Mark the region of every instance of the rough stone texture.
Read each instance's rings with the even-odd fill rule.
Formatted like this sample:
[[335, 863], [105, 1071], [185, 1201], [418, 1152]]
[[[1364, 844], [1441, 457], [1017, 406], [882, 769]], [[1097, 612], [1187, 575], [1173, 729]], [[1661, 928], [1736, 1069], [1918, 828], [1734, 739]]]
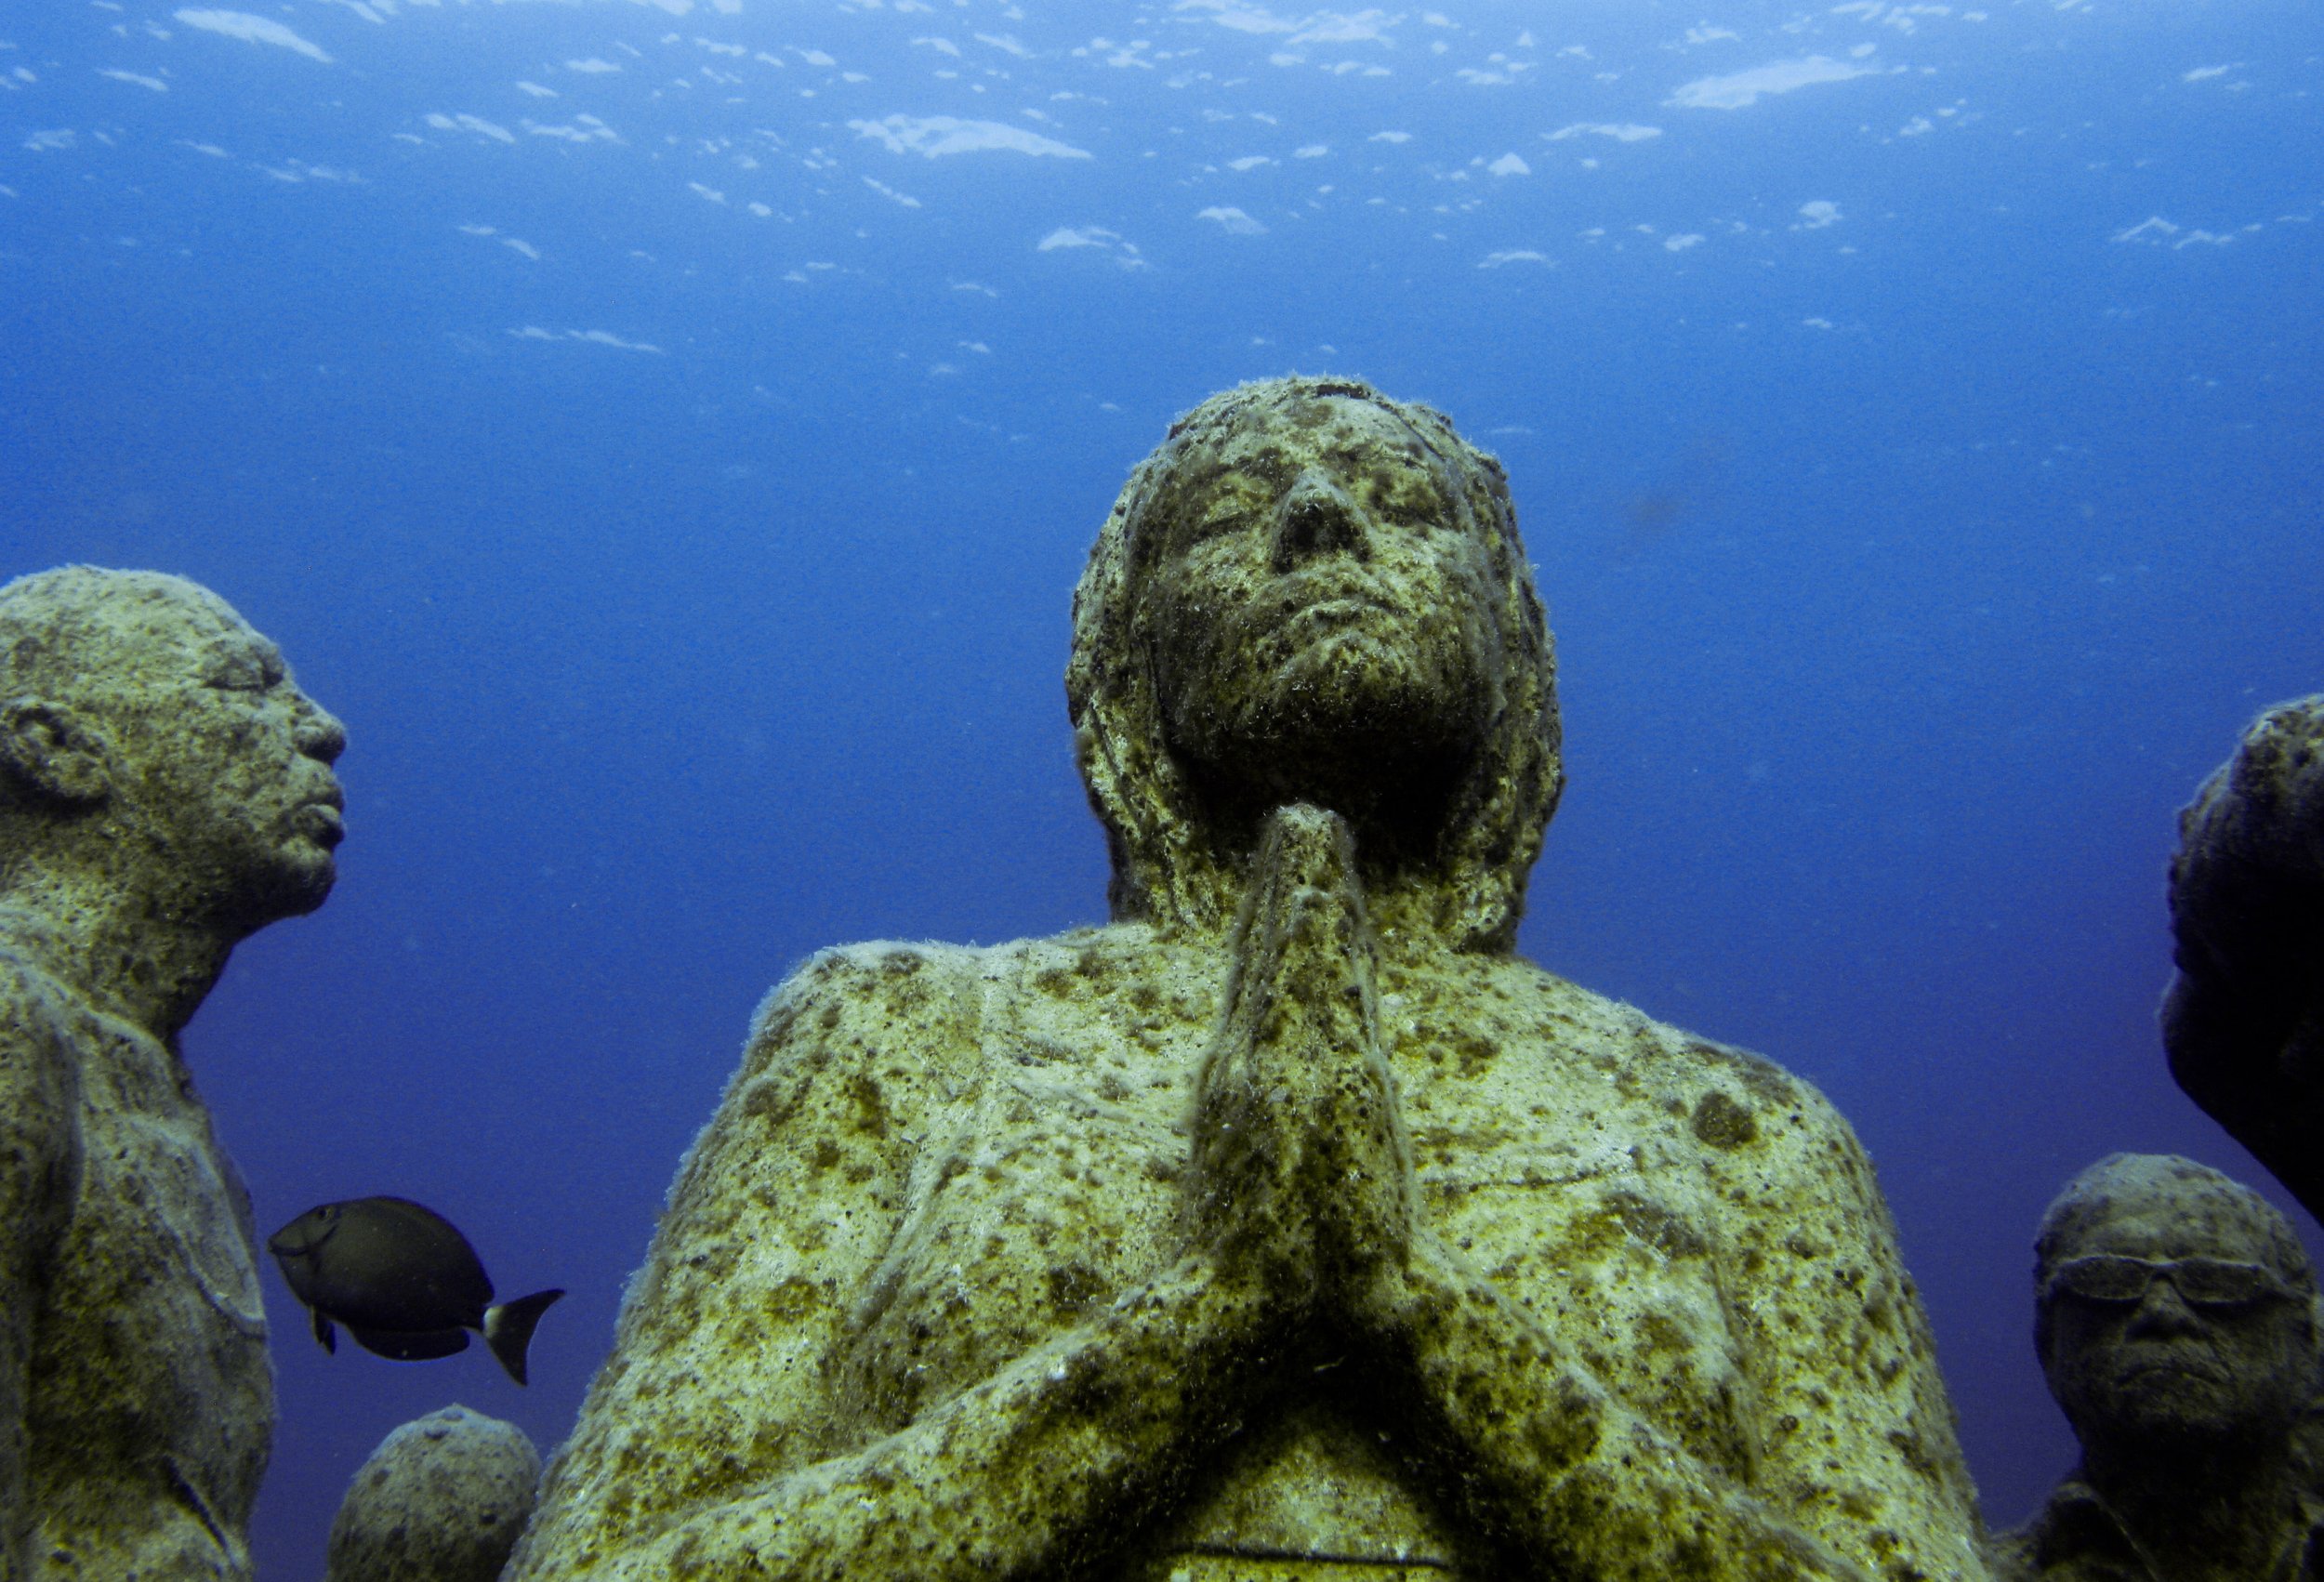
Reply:
[[[2028, 1523], [1996, 1538], [1997, 1569], [2014, 1582], [2116, 1582], [2126, 1577], [2193, 1582], [2312, 1582], [2324, 1549], [2308, 1444], [2319, 1359], [2316, 1277], [2294, 1230], [2266, 1200], [2216, 1171], [2178, 1156], [2113, 1154], [2080, 1173], [2050, 1206], [2035, 1243], [2036, 1341], [2046, 1380], [2081, 1444], [2081, 1460]], [[2224, 1301], [2181, 1267], [2181, 1259], [2217, 1260], [2267, 1271], [2265, 1287], [2249, 1301]], [[2109, 1291], [2078, 1292], [2069, 1277], [2080, 1259], [2146, 1265], [2145, 1285], [2117, 1300]]]
[[1829, 1106], [1779, 1069], [1591, 995], [1509, 954], [1525, 880], [1559, 785], [1552, 653], [1499, 470], [1436, 417], [1345, 381], [1299, 379], [1231, 391], [1182, 420], [1123, 493], [1080, 587], [1069, 691], [1083, 768], [1115, 856], [1112, 925], [984, 949], [879, 943], [824, 953], [770, 997], [723, 1102], [686, 1160], [616, 1339], [511, 1568], [518, 1578], [1111, 1577], [1171, 1579], [1981, 1577], [1976, 1519], [1925, 1325], [1867, 1160]]
[[178, 1038], [239, 940], [269, 921], [318, 906], [332, 884], [339, 790], [327, 767], [345, 743], [339, 725], [293, 686], [278, 652], [212, 593], [173, 577], [70, 567], [0, 587], [0, 1579], [38, 1576], [124, 1582], [248, 1577], [244, 1532], [271, 1438], [271, 1381], [247, 1196], [178, 1058]]
[[541, 1469], [538, 1454], [517, 1426], [454, 1404], [394, 1430], [357, 1471], [332, 1526], [326, 1582], [490, 1582], [499, 1575], [533, 1509]]
[[2247, 731], [2234, 757], [2211, 776], [2181, 816], [2181, 846], [2170, 873], [2177, 973], [2164, 1003], [2162, 1023], [2172, 1074], [2191, 1098], [2255, 1154], [2314, 1215], [2324, 1215], [2324, 695], [2267, 709]]

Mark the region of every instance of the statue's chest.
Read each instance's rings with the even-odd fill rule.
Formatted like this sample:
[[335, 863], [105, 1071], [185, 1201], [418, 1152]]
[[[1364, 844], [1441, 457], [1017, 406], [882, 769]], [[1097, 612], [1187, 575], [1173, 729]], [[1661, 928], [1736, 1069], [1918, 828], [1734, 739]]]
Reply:
[[[877, 1375], [876, 1397], [895, 1403], [896, 1422], [974, 1382], [1167, 1265], [1177, 1253], [1199, 1037], [1142, 1045], [1098, 1034], [999, 1052], [990, 1062], [973, 1113], [956, 1135], [923, 1146], [905, 1222], [868, 1304], [855, 1360]], [[1558, 1075], [1554, 1051], [1525, 1050], [1494, 1072], [1398, 1060], [1423, 1221], [1635, 1407], [1744, 1465], [1743, 1368], [1725, 1315], [1716, 1206], [1661, 1113], [1580, 1075]]]
[[1486, 1072], [1409, 1062], [1403, 1094], [1424, 1220], [1630, 1407], [1682, 1435], [1702, 1454], [1742, 1473], [1753, 1458], [1748, 1359], [1730, 1314], [1735, 1259], [1722, 1206], [1680, 1114], [1591, 1062], [1564, 1058], [1558, 1050], [1512, 1048]]
[[[263, 1305], [243, 1187], [218, 1147], [199, 1101], [152, 1075], [158, 1054], [117, 1041], [84, 1068], [83, 1166], [71, 1223], [61, 1246], [42, 1328], [43, 1360], [35, 1387], [78, 1421], [111, 1416], [139, 1422], [148, 1442], [158, 1428], [165, 1446], [233, 1470], [225, 1476], [239, 1496], [262, 1465], [272, 1406]], [[102, 1347], [87, 1343], [98, 1333], [109, 1338]]]
[[973, 1383], [1166, 1264], [1174, 1250], [1174, 1223], [1187, 1155], [1185, 1071], [1176, 1061], [1130, 1057], [1100, 1036], [1077, 1050], [1003, 1048], [989, 1061], [976, 1100], [953, 1134], [922, 1140], [904, 1221], [860, 1311], [854, 1365], [867, 1371], [872, 1398], [891, 1403], [892, 1424]]

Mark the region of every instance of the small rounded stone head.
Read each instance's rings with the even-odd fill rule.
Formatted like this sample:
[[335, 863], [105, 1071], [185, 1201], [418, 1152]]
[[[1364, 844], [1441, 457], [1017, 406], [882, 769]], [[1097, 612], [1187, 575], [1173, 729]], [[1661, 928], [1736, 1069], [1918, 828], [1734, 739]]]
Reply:
[[321, 905], [333, 882], [344, 798], [329, 766], [345, 746], [343, 727], [296, 686], [279, 651], [210, 590], [173, 575], [73, 566], [20, 578], [0, 588], [0, 883], [39, 850], [105, 866], [111, 877], [183, 906], [232, 937]]
[[2318, 1353], [2316, 1278], [2300, 1243], [2283, 1216], [2257, 1193], [2214, 1170], [2174, 1155], [2114, 1154], [2078, 1175], [2047, 1209], [2036, 1243], [2036, 1347], [2050, 1387], [2089, 1456], [2116, 1461], [2170, 1457], [2286, 1438], [2317, 1390]]
[[326, 1582], [489, 1582], [500, 1575], [535, 1504], [541, 1463], [530, 1441], [517, 1426], [455, 1404], [403, 1426], [390, 1434], [358, 1470], [330, 1531]]
[[1414, 922], [1467, 948], [1506, 949], [1561, 782], [1552, 649], [1499, 464], [1460, 440], [1442, 415], [1346, 379], [1292, 377], [1240, 387], [1196, 407], [1133, 474], [1102, 532], [1076, 595], [1068, 694], [1084, 778], [1111, 840], [1115, 915], [1170, 926], [1221, 929], [1234, 914], [1235, 881], [1274, 808], [1306, 801], [1342, 814], [1356, 831], [1369, 893], [1387, 926]]

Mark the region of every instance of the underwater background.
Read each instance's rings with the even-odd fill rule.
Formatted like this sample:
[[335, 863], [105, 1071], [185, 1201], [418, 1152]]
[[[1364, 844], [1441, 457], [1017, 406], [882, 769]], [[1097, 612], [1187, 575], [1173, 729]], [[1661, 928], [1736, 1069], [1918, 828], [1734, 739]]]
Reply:
[[467, 1231], [504, 1297], [561, 1284], [520, 1391], [481, 1350], [425, 1365], [322, 1352], [269, 1267], [282, 1423], [253, 1540], [267, 1582], [313, 1577], [347, 1477], [392, 1427], [453, 1401], [521, 1423], [547, 1454], [568, 1430], [681, 1152], [713, 1108], [758, 998], [816, 947], [873, 937], [990, 942], [1103, 920], [1104, 852], [1074, 771], [1061, 684], [1071, 587], [1116, 489], [1178, 412], [1246, 377], [1332, 371], [1436, 406], [1505, 463], [1560, 647], [1569, 789], [1535, 877], [1521, 947], [1550, 969], [1695, 1031], [1762, 1050], [1826, 1090], [1870, 1148], [1927, 1305], [1989, 1519], [2021, 1521], [2074, 1456], [2031, 1354], [2030, 1234], [2066, 1178], [2111, 1149], [2184, 1152], [2286, 1197], [2170, 1084], [2153, 1022], [2170, 960], [2162, 881], [2178, 809], [2261, 705], [2324, 687], [2324, 22], [2307, 0], [1983, 0], [1982, 4], [1528, 3], [1309, 11], [1261, 1], [300, 0], [248, 11], [146, 0], [0, 0], [0, 577], [70, 560], [182, 572], [216, 588], [284, 648], [303, 686], [347, 722], [348, 837], [328, 906], [245, 943], [183, 1045], [268, 1232], [318, 1202], [385, 1192], [421, 1199]]

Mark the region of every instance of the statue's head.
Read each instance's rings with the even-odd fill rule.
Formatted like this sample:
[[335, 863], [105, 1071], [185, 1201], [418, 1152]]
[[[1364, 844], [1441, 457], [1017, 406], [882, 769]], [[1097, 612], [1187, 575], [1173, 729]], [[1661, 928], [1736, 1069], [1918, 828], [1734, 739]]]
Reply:
[[2214, 1170], [2173, 1155], [2113, 1154], [2078, 1175], [2047, 1209], [2036, 1242], [2036, 1346], [2051, 1390], [2092, 1458], [2117, 1463], [2153, 1455], [2182, 1457], [2210, 1448], [2285, 1441], [2318, 1387], [2317, 1283], [2300, 1242], [2284, 1217], [2257, 1193]]
[[320, 905], [333, 885], [342, 796], [329, 766], [346, 745], [341, 724], [297, 688], [278, 650], [207, 588], [172, 575], [73, 566], [20, 578], [0, 587], [0, 890], [31, 862], [67, 867], [191, 908], [199, 924], [235, 936]]
[[1272, 809], [1302, 801], [1340, 812], [1354, 829], [1377, 923], [1423, 929], [1465, 948], [1505, 949], [1515, 932], [1526, 878], [1562, 785], [1552, 648], [1499, 463], [1461, 441], [1443, 416], [1348, 380], [1295, 377], [1240, 387], [1198, 406], [1133, 473], [1102, 531], [1076, 595], [1068, 692], [1083, 775], [1110, 838], [1115, 914], [1171, 926], [1221, 927], [1234, 915], [1239, 875]]

